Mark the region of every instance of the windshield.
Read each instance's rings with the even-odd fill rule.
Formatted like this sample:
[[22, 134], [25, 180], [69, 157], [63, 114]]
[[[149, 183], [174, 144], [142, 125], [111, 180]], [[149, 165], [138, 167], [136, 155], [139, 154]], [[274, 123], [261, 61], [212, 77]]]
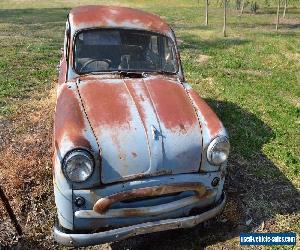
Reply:
[[74, 62], [75, 70], [78, 74], [82, 74], [90, 72], [124, 71], [158, 72], [176, 73], [178, 65], [176, 59], [174, 46], [169, 38], [160, 34], [144, 31], [121, 29], [99, 29], [95, 30], [86, 30], [82, 31], [76, 36], [74, 52]]

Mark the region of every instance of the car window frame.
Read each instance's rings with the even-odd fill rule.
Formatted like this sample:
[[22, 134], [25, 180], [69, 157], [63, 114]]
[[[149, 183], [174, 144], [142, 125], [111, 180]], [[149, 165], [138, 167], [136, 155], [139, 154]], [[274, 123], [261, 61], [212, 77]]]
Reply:
[[[150, 30], [142, 29], [131, 28], [115, 27], [98, 27], [94, 28], [86, 28], [78, 30], [73, 34], [72, 41], [72, 60], [71, 67], [74, 72], [78, 75], [82, 75], [91, 74], [90, 72], [80, 73], [75, 69], [75, 44], [77, 36], [81, 33], [85, 31], [96, 30], [123, 30], [142, 31], [147, 32], [147, 33], [155, 35], [160, 35], [168, 39], [172, 45], [174, 50], [174, 58], [176, 62], [176, 71], [172, 72], [168, 72], [171, 74], [178, 75], [180, 71], [181, 64], [179, 60], [178, 59], [176, 42], [173, 41], [172, 37], [166, 35], [166, 34], [159, 32], [155, 32]], [[152, 71], [134, 70], [130, 70], [136, 72], [159, 73], [159, 71]], [[118, 70], [111, 70], [109, 71], [98, 71], [96, 72], [103, 73], [111, 73], [116, 71]]]

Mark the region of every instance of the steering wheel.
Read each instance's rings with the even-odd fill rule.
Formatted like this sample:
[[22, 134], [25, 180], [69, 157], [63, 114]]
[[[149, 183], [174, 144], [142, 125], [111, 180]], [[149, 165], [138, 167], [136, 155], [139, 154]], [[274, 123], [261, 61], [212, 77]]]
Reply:
[[91, 59], [89, 60], [83, 64], [83, 65], [80, 69], [81, 72], [90, 64], [97, 61], [100, 62], [105, 62], [109, 65], [107, 66], [110, 67], [112, 63], [111, 60], [107, 59]]

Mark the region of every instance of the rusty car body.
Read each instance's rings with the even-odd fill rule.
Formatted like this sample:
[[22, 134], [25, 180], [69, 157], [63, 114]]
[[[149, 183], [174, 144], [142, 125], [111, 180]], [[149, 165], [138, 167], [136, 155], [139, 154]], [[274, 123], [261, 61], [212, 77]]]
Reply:
[[57, 242], [69, 246], [86, 246], [124, 239], [135, 235], [193, 226], [213, 217], [222, 211], [225, 203], [225, 196], [223, 189], [229, 146], [227, 132], [216, 115], [206, 103], [190, 86], [185, 80], [182, 69], [174, 33], [165, 21], [155, 15], [131, 8], [106, 6], [81, 6], [71, 10], [67, 19], [63, 53], [59, 68], [53, 142], [54, 149], [53, 168], [55, 200], [57, 208], [57, 222], [54, 228], [54, 237]]

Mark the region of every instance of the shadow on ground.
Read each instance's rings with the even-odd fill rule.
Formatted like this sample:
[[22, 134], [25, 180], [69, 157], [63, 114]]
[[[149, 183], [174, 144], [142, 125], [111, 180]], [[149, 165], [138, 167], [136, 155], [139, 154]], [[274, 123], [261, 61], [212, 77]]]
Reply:
[[[231, 26], [236, 28], [240, 28], [257, 29], [274, 30], [275, 28], [275, 23], [269, 22], [271, 23], [263, 23], [257, 24], [243, 23], [241, 22], [237, 24], [232, 24]], [[300, 27], [300, 19], [295, 21], [293, 22], [295, 23], [279, 23], [279, 30], [293, 30], [297, 31]]]
[[267, 231], [269, 226], [274, 220], [276, 215], [282, 215], [300, 212], [299, 204], [300, 200], [300, 194], [293, 185], [270, 160], [265, 157], [261, 151], [264, 144], [268, 143], [274, 136], [273, 131], [256, 116], [248, 112], [235, 104], [227, 102], [220, 102], [213, 100], [207, 100], [218, 114], [228, 131], [231, 138], [232, 151], [229, 163], [226, 185], [226, 190], [228, 197], [228, 201], [225, 210], [221, 215], [207, 223], [195, 227], [195, 228], [156, 233], [136, 237], [112, 244], [111, 249], [200, 249], [218, 243], [222, 243], [222, 247], [226, 247], [224, 241], [237, 237], [241, 233], [259, 229]]
[[193, 35], [183, 35], [181, 38], [183, 39], [183, 43], [180, 45], [180, 49], [184, 50], [187, 49], [193, 49], [199, 51], [199, 50], [203, 51], [220, 50], [224, 50], [229, 48], [233, 46], [237, 46], [246, 44], [250, 42], [251, 41], [246, 39], [232, 38], [225, 38], [227, 39], [221, 38], [216, 38], [212, 40], [203, 40], [198, 38], [200, 37]]
[[[277, 13], [277, 8], [275, 7], [271, 7], [267, 8], [262, 9], [264, 10], [260, 10], [255, 14], [257, 15], [261, 15], [265, 14], [276, 15]], [[294, 6], [288, 6], [286, 13], [287, 15], [294, 14], [292, 15], [296, 14], [300, 14], [300, 8], [298, 8]]]

